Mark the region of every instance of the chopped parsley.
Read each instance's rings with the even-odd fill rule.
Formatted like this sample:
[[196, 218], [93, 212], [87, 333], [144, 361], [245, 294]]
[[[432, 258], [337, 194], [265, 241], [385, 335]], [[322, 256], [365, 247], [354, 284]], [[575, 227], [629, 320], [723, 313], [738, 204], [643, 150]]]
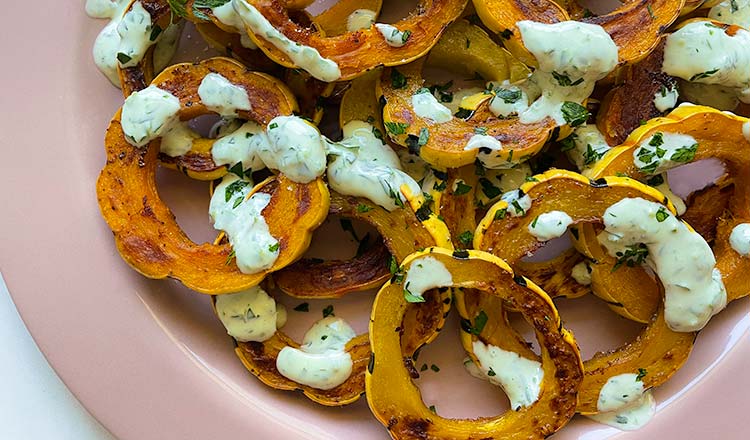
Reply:
[[657, 221], [661, 223], [662, 222], [666, 220], [670, 215], [668, 211], [663, 207], [660, 207], [658, 211], [656, 212], [655, 217]]
[[503, 100], [507, 104], [512, 104], [518, 102], [522, 98], [522, 94], [521, 90], [512, 90], [500, 88], [495, 89], [495, 95], [499, 98]]
[[412, 293], [409, 289], [409, 282], [407, 282], [403, 290], [405, 300], [410, 303], [418, 303], [425, 302], [425, 300], [423, 296], [419, 296]]
[[617, 260], [612, 269], [613, 272], [620, 268], [624, 264], [629, 267], [633, 267], [644, 263], [649, 254], [648, 248], [642, 243], [627, 246], [624, 252], [620, 251], [616, 252]]
[[718, 67], [717, 69], [706, 71], [694, 75], [688, 80], [691, 82], [710, 77], [719, 71]]
[[460, 234], [459, 234], [458, 238], [459, 242], [465, 246], [469, 246], [472, 244], [474, 236], [472, 231], [465, 231]]
[[391, 134], [396, 135], [400, 135], [405, 134], [407, 129], [409, 125], [405, 123], [397, 122], [385, 122], [384, 124], [387, 131]]
[[647, 370], [643, 368], [638, 368], [638, 373], [636, 377], [636, 381], [642, 381], [642, 380], [647, 374]]
[[500, 220], [504, 219], [507, 213], [507, 208], [503, 208], [496, 210], [494, 216], [494, 220]]
[[124, 53], [120, 52], [118, 52], [116, 56], [118, 60], [121, 64], [125, 64], [131, 61], [132, 57]]
[[454, 196], [459, 196], [464, 195], [471, 191], [472, 187], [472, 186], [465, 184], [465, 182], [461, 180], [457, 180], [456, 186], [453, 192]]
[[323, 318], [325, 318], [329, 316], [335, 316], [334, 313], [334, 309], [333, 305], [327, 305], [322, 311]]
[[485, 127], [475, 127], [474, 129], [474, 133], [477, 134], [482, 135], [486, 135], [487, 131], [487, 128]]
[[562, 104], [561, 111], [566, 122], [572, 127], [576, 127], [585, 123], [588, 119], [590, 115], [587, 109], [583, 106], [577, 103], [569, 101], [567, 101]]
[[480, 178], [479, 181], [480, 186], [483, 193], [488, 199], [493, 199], [498, 196], [502, 194], [501, 189], [494, 185], [489, 179], [485, 178]]
[[487, 373], [487, 376], [492, 377], [496, 376], [496, 372], [494, 371], [492, 367], [490, 367]]
[[[241, 191], [251, 183], [244, 180], [237, 180], [228, 185], [225, 189], [225, 202], [229, 202], [236, 193]], [[242, 198], [239, 199], [242, 200]]]
[[696, 152], [698, 148], [698, 144], [696, 143], [689, 146], [684, 146], [680, 148], [675, 151], [670, 158], [671, 161], [678, 162], [691, 162], [695, 157]]
[[278, 251], [280, 247], [280, 243], [276, 242], [278, 243], [272, 244], [274, 245], [269, 245], [268, 249], [270, 253], [271, 252], [275, 252]]
[[558, 73], [553, 70], [552, 75], [557, 82], [561, 86], [567, 87], [574, 86], [581, 84], [585, 79], [581, 78], [573, 82], [568, 75]]
[[225, 262], [225, 265], [229, 266], [231, 262], [235, 257], [235, 251], [233, 248], [230, 253], [228, 255]]
[[394, 89], [400, 89], [405, 87], [407, 83], [407, 80], [405, 76], [395, 68], [392, 68], [390, 74], [391, 84]]
[[435, 372], [439, 372], [440, 370], [440, 369], [437, 365], [433, 364], [430, 367], [431, 370]]
[[305, 302], [303, 302], [293, 308], [294, 311], [301, 312], [309, 312], [309, 303]]
[[402, 33], [402, 43], [406, 43], [409, 39], [412, 34], [413, 33], [409, 30], [404, 30]]
[[351, 220], [347, 219], [340, 219], [340, 223], [341, 227], [344, 231], [349, 232], [355, 241], [359, 242], [360, 240], [357, 235], [356, 231], [355, 231], [353, 226]]
[[488, 318], [487, 314], [482, 310], [481, 310], [474, 319], [474, 323], [471, 329], [470, 333], [476, 335], [480, 335], [486, 325]]
[[373, 208], [367, 205], [363, 204], [358, 204], [357, 208], [357, 212], [360, 213], [365, 213], [371, 211]]

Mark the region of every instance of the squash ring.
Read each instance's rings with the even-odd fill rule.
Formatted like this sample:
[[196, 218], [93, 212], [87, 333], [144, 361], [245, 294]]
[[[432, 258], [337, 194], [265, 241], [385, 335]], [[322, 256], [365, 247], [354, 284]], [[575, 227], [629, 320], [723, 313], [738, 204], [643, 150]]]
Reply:
[[[670, 132], [693, 136], [699, 144], [694, 156], [687, 163], [713, 158], [720, 160], [725, 166], [734, 186], [725, 211], [718, 213], [720, 217], [714, 218], [715, 212], [699, 212], [699, 207], [689, 207], [685, 215], [699, 223], [714, 225], [715, 237], [712, 247], [717, 261], [716, 266], [722, 274], [728, 302], [750, 294], [747, 275], [750, 271], [750, 259], [743, 257], [733, 250], [729, 243], [729, 236], [736, 225], [750, 222], [750, 141], [747, 134], [750, 129], [750, 119], [702, 106], [681, 106], [663, 118], [656, 118], [633, 132], [623, 144], [610, 151], [589, 171], [592, 178], [619, 173], [644, 181], [648, 176], [640, 171], [634, 163], [633, 153], [644, 140], [657, 132]], [[699, 213], [692, 216], [694, 210]]]
[[[573, 220], [573, 226], [582, 223], [601, 222], [605, 209], [615, 202], [630, 197], [639, 197], [665, 204], [671, 213], [675, 214], [674, 206], [657, 191], [630, 178], [608, 177], [593, 181], [573, 172], [561, 170], [552, 170], [534, 177], [535, 181], [524, 184], [520, 190], [532, 199], [532, 204], [525, 215], [518, 217], [496, 215], [508, 209], [507, 201], [498, 202], [490, 211], [477, 229], [475, 247], [489, 252], [507, 261], [512, 266], [528, 253], [539, 247], [541, 243], [527, 231], [536, 215], [558, 209], [565, 211]], [[584, 362], [584, 379], [580, 391], [577, 411], [586, 414], [597, 413], [597, 400], [601, 389], [610, 377], [620, 374], [638, 372], [640, 367], [648, 372], [644, 380], [644, 387], [655, 387], [667, 381], [685, 362], [692, 348], [697, 332], [674, 332], [665, 324], [663, 308], [657, 303], [653, 303], [649, 323], [636, 340], [607, 353], [599, 353], [591, 359]], [[617, 283], [614, 288], [628, 290], [632, 298], [641, 299], [650, 296], [661, 298], [661, 293], [656, 284], [641, 268], [637, 284]], [[466, 306], [466, 302], [458, 302], [457, 307], [462, 316], [476, 316], [477, 310]], [[497, 332], [491, 336], [498, 339], [510, 337], [507, 333]], [[621, 307], [615, 304], [609, 304], [614, 311]], [[471, 343], [464, 347], [470, 351]], [[587, 203], [576, 203], [583, 200]]]
[[544, 347], [542, 352], [544, 373], [539, 399], [529, 407], [491, 418], [451, 420], [440, 417], [426, 408], [408, 366], [410, 358], [401, 343], [399, 331], [406, 311], [416, 305], [405, 302], [402, 281], [393, 280], [385, 285], [376, 296], [370, 323], [370, 336], [373, 352], [366, 376], [367, 400], [376, 418], [387, 428], [394, 439], [436, 439], [440, 438], [463, 439], [490, 438], [543, 438], [555, 432], [568, 422], [575, 412], [577, 391], [582, 379], [582, 367], [579, 353], [573, 335], [563, 328], [557, 312], [548, 296], [530, 281], [522, 277], [515, 277], [511, 269], [501, 259], [480, 251], [453, 251], [437, 248], [430, 248], [407, 257], [402, 268], [407, 274], [413, 262], [428, 255], [445, 265], [451, 274], [453, 288], [480, 289], [512, 303], [522, 310], [528, 322], [535, 328], [540, 344]]
[[[578, 19], [578, 21], [598, 25], [610, 34], [619, 49], [619, 59], [621, 63], [632, 63], [641, 60], [655, 47], [662, 33], [678, 18], [686, 0], [631, 0], [607, 14]], [[484, 24], [491, 30], [501, 35], [507, 48], [526, 65], [537, 66], [537, 61], [523, 46], [521, 35], [516, 23], [525, 20], [547, 23], [552, 23], [570, 20], [568, 11], [553, 0], [473, 0], [477, 13]]]

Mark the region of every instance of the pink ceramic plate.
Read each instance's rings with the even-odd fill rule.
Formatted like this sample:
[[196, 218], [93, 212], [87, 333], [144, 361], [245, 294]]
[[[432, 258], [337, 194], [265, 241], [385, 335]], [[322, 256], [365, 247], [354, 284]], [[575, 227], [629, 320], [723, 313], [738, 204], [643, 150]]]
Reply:
[[[233, 354], [231, 342], [210, 312], [207, 297], [187, 291], [175, 282], [146, 280], [127, 267], [116, 253], [111, 234], [99, 215], [93, 184], [104, 161], [102, 142], [105, 126], [123, 98], [98, 72], [91, 61], [90, 47], [103, 23], [84, 16], [83, 1], [6, 2], [3, 7], [4, 24], [0, 41], [4, 62], [0, 73], [4, 114], [0, 124], [5, 145], [0, 176], [1, 198], [0, 267], [20, 312], [39, 346], [71, 390], [102, 423], [121, 439], [284, 438], [387, 438], [386, 432], [370, 414], [364, 399], [347, 408], [329, 409], [313, 405], [300, 395], [270, 390], [245, 371]], [[689, 362], [668, 384], [655, 392], [659, 403], [657, 417], [640, 432], [626, 433], [578, 417], [555, 438], [711, 438], [733, 439], [748, 438], [742, 430], [750, 403], [750, 376], [747, 372], [750, 350], [748, 300], [733, 303], [701, 333]], [[435, 404], [439, 413], [449, 416], [491, 415], [503, 411], [507, 404], [499, 390], [465, 375], [456, 331], [446, 331], [419, 361], [441, 366], [440, 373], [425, 373], [421, 383], [426, 404]], [[586, 356], [632, 337], [634, 329], [592, 300], [559, 304], [567, 323], [575, 332]], [[207, 224], [207, 187], [173, 173], [163, 172], [160, 187], [184, 227], [195, 240], [209, 240], [214, 236]], [[290, 311], [291, 333], [298, 337], [328, 303], [335, 304], [337, 314], [351, 320], [358, 331], [364, 331], [371, 294], [336, 302], [313, 301], [308, 315]], [[335, 221], [323, 235], [341, 234]], [[318, 243], [316, 254], [334, 252]], [[290, 306], [300, 302], [284, 299]]]

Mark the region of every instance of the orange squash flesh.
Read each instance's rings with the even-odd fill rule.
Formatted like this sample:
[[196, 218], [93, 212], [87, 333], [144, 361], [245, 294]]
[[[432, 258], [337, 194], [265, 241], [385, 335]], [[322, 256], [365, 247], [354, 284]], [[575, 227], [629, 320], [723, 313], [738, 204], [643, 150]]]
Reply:
[[[412, 380], [419, 375], [404, 360], [403, 345], [398, 330], [402, 325], [405, 313], [409, 307], [420, 307], [430, 303], [410, 304], [404, 298], [402, 281], [394, 280], [383, 287], [376, 298], [370, 321], [370, 335], [373, 352], [368, 370], [365, 377], [368, 403], [376, 418], [387, 428], [394, 439], [468, 439], [491, 438], [516, 439], [540, 439], [550, 435], [566, 424], [575, 411], [577, 391], [582, 379], [582, 367], [579, 354], [572, 335], [563, 329], [556, 310], [548, 296], [531, 282], [521, 277], [515, 277], [506, 263], [491, 255], [477, 251], [464, 251], [457, 253], [445, 249], [431, 248], [409, 256], [404, 263], [403, 270], [407, 274], [412, 264], [420, 258], [428, 255], [442, 263], [452, 275], [452, 288], [479, 289], [487, 294], [509, 302], [524, 312], [525, 319], [534, 327], [542, 349], [544, 375], [539, 398], [535, 403], [518, 411], [510, 411], [500, 416], [475, 419], [447, 419], [435, 414], [424, 405], [418, 388]], [[472, 338], [464, 333], [461, 338]]]
[[[477, 230], [475, 241], [476, 248], [488, 251], [513, 265], [528, 252], [541, 245], [528, 231], [528, 227], [538, 215], [555, 210], [565, 211], [574, 221], [572, 226], [582, 230], [583, 224], [600, 223], [605, 210], [614, 203], [625, 198], [638, 197], [662, 203], [674, 214], [674, 207], [657, 191], [630, 178], [610, 177], [591, 181], [576, 173], [560, 170], [552, 170], [534, 177], [534, 182], [525, 183], [520, 190], [532, 199], [532, 205], [525, 215], [518, 217], [495, 215], [508, 207], [505, 201], [498, 202], [483, 220]], [[621, 267], [613, 272], [610, 265], [606, 273], [610, 276], [602, 285], [611, 291], [617, 291], [619, 296], [644, 301], [654, 307], [648, 311], [647, 325], [636, 340], [607, 353], [600, 353], [584, 363], [585, 369], [584, 381], [580, 391], [577, 411], [584, 413], [597, 413], [597, 400], [600, 391], [609, 378], [622, 373], [637, 373], [641, 367], [651, 373], [646, 385], [658, 386], [670, 378], [685, 362], [692, 348], [696, 333], [683, 333], [671, 331], [664, 321], [660, 287], [639, 266], [623, 272]], [[596, 262], [600, 254], [586, 256], [594, 261], [592, 268], [592, 283], [597, 279]], [[492, 338], [517, 339], [517, 334], [500, 334], [496, 331]], [[622, 306], [608, 303], [613, 311], [621, 313]], [[466, 310], [467, 316], [475, 316], [479, 309]], [[599, 287], [594, 282], [593, 288], [596, 293]]]
[[[661, 34], [677, 19], [684, 4], [685, 0], [636, 0], [625, 3], [608, 14], [580, 18], [579, 21], [602, 26], [610, 35], [619, 49], [619, 58], [621, 63], [637, 62], [644, 57], [655, 47]], [[545, 23], [554, 23], [569, 20], [570, 16], [564, 7], [551, 0], [473, 0], [474, 5], [481, 20], [491, 30], [502, 35], [505, 45], [515, 56], [528, 65], [537, 66], [536, 60], [526, 49], [523, 44], [520, 31], [516, 25], [518, 21], [528, 20]]]
[[643, 141], [657, 132], [678, 133], [694, 137], [699, 145], [692, 162], [713, 158], [722, 161], [733, 184], [724, 191], [730, 192], [725, 210], [717, 219], [715, 209], [704, 210], [701, 216], [697, 210], [686, 215], [700, 223], [705, 231], [707, 225], [715, 225], [715, 236], [712, 246], [717, 263], [716, 267], [721, 272], [729, 301], [748, 295], [750, 291], [750, 259], [743, 257], [731, 248], [728, 238], [733, 228], [738, 224], [750, 222], [750, 142], [743, 133], [750, 120], [703, 106], [684, 106], [676, 109], [664, 118], [658, 118], [635, 130], [622, 145], [608, 152], [590, 172], [593, 178], [619, 173], [644, 181], [649, 177], [642, 173], [634, 163], [633, 153]]
[[[252, 105], [249, 111], [238, 110], [238, 118], [255, 121], [264, 126], [276, 116], [289, 115], [298, 110], [296, 101], [289, 90], [280, 81], [266, 74], [248, 71], [246, 67], [231, 59], [219, 57], [205, 60], [197, 64], [182, 63], [171, 66], [156, 77], [151, 84], [172, 94], [180, 100], [181, 107], [179, 117], [181, 121], [187, 121], [196, 117], [212, 113], [202, 103], [198, 94], [198, 89], [204, 77], [210, 72], [218, 72], [232, 83], [245, 89]], [[214, 163], [210, 150], [216, 139], [198, 138], [193, 143], [191, 150], [184, 155], [172, 157], [159, 153], [159, 159], [166, 167], [175, 168], [193, 178], [201, 180], [214, 180], [226, 174], [228, 168], [223, 165], [219, 166]]]
[[[414, 13], [392, 25], [399, 29], [412, 31], [406, 43], [403, 47], [393, 47], [389, 45], [379, 31], [373, 26], [368, 29], [364, 29], [333, 36], [327, 36], [308, 28], [301, 27], [290, 19], [288, 11], [279, 0], [248, 0], [249, 4], [256, 8], [269, 22], [275, 28], [295, 42], [316, 49], [322, 57], [334, 61], [338, 66], [341, 73], [340, 81], [352, 79], [372, 69], [382, 65], [390, 66], [404, 64], [422, 56], [433, 46], [447, 25], [457, 18], [466, 6], [467, 0], [421, 0], [417, 8], [418, 13]], [[248, 28], [248, 34], [271, 59], [287, 67], [296, 67], [287, 56], [262, 36], [256, 35]]]

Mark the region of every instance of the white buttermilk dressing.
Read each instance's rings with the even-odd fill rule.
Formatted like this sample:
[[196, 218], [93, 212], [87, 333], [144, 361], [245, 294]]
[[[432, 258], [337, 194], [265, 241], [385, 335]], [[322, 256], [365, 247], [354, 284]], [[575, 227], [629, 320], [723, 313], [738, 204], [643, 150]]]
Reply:
[[117, 31], [121, 39], [117, 54], [121, 67], [131, 67], [137, 65], [142, 59], [149, 47], [154, 43], [151, 39], [152, 31], [151, 15], [143, 7], [140, 1], [134, 3], [130, 9], [123, 17], [117, 27]]
[[729, 240], [731, 247], [739, 254], [744, 257], [750, 257], [750, 223], [743, 223], [734, 227], [730, 235]]
[[664, 58], [662, 69], [667, 74], [681, 78], [688, 81], [709, 84], [716, 84], [741, 90], [750, 87], [750, 32], [740, 29], [730, 37], [723, 29], [707, 21], [697, 21], [686, 25], [668, 36], [664, 52]]
[[237, 129], [217, 139], [214, 143], [211, 149], [212, 157], [215, 164], [232, 166], [241, 162], [243, 170], [252, 170], [256, 171], [265, 168], [265, 165], [258, 154], [261, 144], [268, 144], [268, 139], [262, 126], [253, 121], [247, 121]]
[[190, 128], [186, 122], [175, 121], [167, 126], [160, 136], [160, 152], [172, 157], [180, 156], [185, 154], [191, 150], [194, 140], [199, 138], [200, 136]]
[[347, 18], [347, 31], [351, 32], [362, 29], [368, 29], [376, 22], [377, 12], [367, 9], [357, 9], [350, 14]]
[[650, 390], [644, 390], [643, 383], [638, 379], [636, 374], [621, 374], [608, 379], [600, 391], [597, 404], [598, 414], [586, 416], [596, 421], [626, 431], [635, 430], [644, 426], [652, 419], [655, 412], [655, 401]]
[[748, 142], [750, 142], [750, 122], [745, 122], [742, 127], [742, 131], [743, 135]]
[[509, 398], [512, 409], [518, 410], [522, 407], [527, 407], [538, 400], [544, 373], [540, 362], [524, 358], [514, 352], [505, 350], [489, 344], [485, 345], [482, 341], [476, 340], [472, 346], [474, 354], [479, 362], [479, 369], [484, 378], [493, 384], [501, 387]]
[[118, 70], [118, 61], [116, 56], [120, 43], [120, 36], [117, 31], [118, 26], [126, 8], [130, 2], [126, 0], [119, 0], [116, 2], [109, 2], [106, 0], [88, 0], [86, 7], [87, 12], [91, 16], [97, 18], [109, 18], [111, 20], [102, 30], [98, 35], [93, 46], [93, 56], [95, 63], [98, 68], [110, 81], [114, 85], [118, 87], [120, 86]]
[[265, 193], [255, 193], [248, 200], [246, 197], [253, 187], [250, 181], [241, 179], [233, 174], [227, 174], [215, 189], [210, 202], [209, 214], [213, 220], [214, 228], [225, 232], [233, 249], [236, 263], [241, 272], [248, 274], [257, 273], [271, 267], [278, 257], [280, 244], [270, 233], [262, 213], [272, 197]]
[[507, 118], [511, 116], [521, 114], [527, 110], [529, 106], [527, 93], [517, 86], [511, 85], [508, 81], [504, 81], [500, 86], [492, 85], [495, 96], [491, 99], [489, 107], [490, 111], [495, 115], [502, 118]]
[[432, 95], [427, 88], [421, 89], [411, 97], [411, 102], [415, 113], [420, 117], [429, 119], [437, 123], [444, 123], [451, 120], [453, 116], [451, 110], [439, 102], [437, 100], [433, 94]]
[[493, 169], [504, 169], [511, 168], [513, 164], [502, 158], [498, 152], [503, 149], [501, 142], [492, 136], [481, 134], [474, 134], [469, 140], [463, 150], [479, 150], [477, 154], [477, 158], [482, 165], [486, 168]]
[[388, 210], [393, 210], [407, 201], [400, 188], [406, 184], [412, 194], [419, 194], [421, 189], [418, 183], [410, 176], [401, 170], [401, 162], [393, 150], [374, 135], [374, 128], [371, 124], [361, 121], [350, 121], [343, 128], [344, 139], [340, 142], [329, 143], [329, 154], [335, 157], [329, 162], [327, 176], [330, 187], [341, 194], [364, 197]]
[[648, 257], [645, 261], [654, 271], [665, 288], [665, 319], [671, 330], [684, 332], [697, 331], [703, 328], [711, 317], [726, 306], [726, 292], [711, 248], [697, 232], [691, 230], [673, 215], [662, 205], [639, 198], [625, 198], [609, 207], [603, 217], [605, 229], [598, 239], [612, 256], [623, 258], [630, 246], [645, 244], [648, 250]]
[[736, 25], [745, 28], [750, 28], [750, 0], [724, 0], [712, 7], [708, 13], [708, 17], [714, 20], [724, 23]]
[[412, 261], [404, 281], [404, 289], [414, 296], [422, 298], [424, 293], [430, 289], [444, 287], [450, 287], [453, 283], [452, 276], [443, 263], [431, 256], [423, 256]]
[[169, 65], [176, 52], [181, 35], [184, 28], [185, 22], [183, 21], [177, 24], [171, 24], [158, 36], [152, 56], [153, 60], [154, 70], [156, 72], [160, 72]]
[[251, 105], [247, 91], [242, 87], [232, 83], [225, 77], [217, 73], [212, 72], [206, 75], [201, 82], [198, 88], [198, 93], [202, 103], [211, 111], [218, 113], [221, 116], [236, 116], [237, 110], [251, 110]]
[[582, 171], [588, 169], [594, 166], [611, 148], [602, 134], [594, 124], [576, 127], [574, 131], [570, 136], [571, 142], [571, 149], [566, 150], [567, 157]]
[[277, 305], [274, 299], [267, 294], [261, 287], [256, 286], [244, 291], [230, 294], [217, 295], [215, 301], [215, 307], [218, 316], [230, 336], [239, 341], [246, 342], [250, 341], [261, 342], [265, 341], [272, 337], [278, 328], [282, 327], [286, 320], [286, 312], [283, 305]]
[[534, 221], [528, 225], [528, 231], [539, 241], [548, 241], [555, 238], [561, 237], [567, 230], [568, 226], [572, 224], [573, 220], [567, 213], [560, 211], [551, 211], [539, 215]]
[[180, 100], [169, 92], [152, 85], [145, 89], [132, 93], [125, 101], [122, 108], [121, 119], [122, 128], [128, 142], [132, 145], [139, 147], [144, 146], [167, 130], [171, 125], [177, 121], [177, 116], [180, 109]]
[[265, 39], [289, 57], [294, 64], [303, 69], [319, 80], [329, 82], [335, 81], [341, 77], [339, 66], [332, 60], [322, 57], [317, 49], [292, 41], [279, 31], [254, 7], [245, 0], [232, 0], [232, 5], [246, 26], [251, 29], [253, 33]]
[[661, 132], [657, 132], [643, 141], [633, 152], [634, 164], [645, 174], [651, 175], [656, 174], [660, 174], [671, 169], [692, 161], [699, 146], [697, 140], [691, 136], [677, 133]]
[[514, 217], [524, 216], [531, 207], [532, 205], [532, 201], [530, 197], [519, 189], [507, 192], [501, 196], [501, 200], [506, 201], [508, 205], [507, 209], [507, 213]]
[[278, 116], [270, 121], [266, 130], [269, 143], [259, 143], [258, 154], [267, 167], [278, 170], [294, 181], [300, 183], [308, 183], [323, 175], [326, 169], [326, 148], [324, 140], [317, 128], [303, 119], [296, 116]]
[[578, 263], [572, 268], [571, 272], [571, 276], [578, 284], [585, 285], [590, 285], [592, 282], [591, 273], [591, 269], [587, 262], [583, 261]]
[[286, 346], [277, 354], [276, 367], [280, 374], [298, 383], [318, 389], [327, 390], [334, 388], [342, 384], [350, 377], [353, 366], [351, 355], [345, 350], [346, 344], [356, 336], [352, 328], [342, 319], [330, 316], [315, 323], [305, 334], [302, 345], [298, 348]]
[[215, 18], [232, 32], [240, 35], [240, 42], [243, 47], [254, 50], [259, 48], [246, 33], [244, 23], [239, 15], [237, 14], [231, 1], [228, 1], [219, 7], [210, 8]]
[[[526, 111], [520, 114], [520, 121], [526, 124], [540, 121], [547, 117], [552, 117], [560, 126], [567, 122], [562, 111], [565, 101], [580, 104], [591, 94], [596, 82], [611, 72], [618, 65], [618, 48], [607, 32], [601, 26], [574, 21], [568, 21], [551, 24], [546, 24], [530, 21], [521, 21], [516, 24], [520, 29], [525, 47], [533, 54], [539, 63], [539, 67], [530, 77], [528, 93], [532, 99], [537, 98]], [[536, 89], [532, 97], [531, 88]]]
[[676, 105], [679, 97], [679, 93], [676, 87], [673, 86], [669, 88], [662, 87], [662, 89], [656, 92], [654, 96], [653, 102], [658, 111], [663, 112], [673, 109]]
[[401, 47], [405, 45], [409, 38], [410, 32], [405, 31], [401, 31], [397, 28], [389, 24], [376, 23], [375, 26], [376, 28], [384, 38], [386, 42], [389, 46], [396, 47]]
[[85, 11], [90, 17], [103, 19], [108, 18], [112, 18], [121, 7], [123, 3], [129, 3], [124, 0], [87, 0], [85, 6]]

